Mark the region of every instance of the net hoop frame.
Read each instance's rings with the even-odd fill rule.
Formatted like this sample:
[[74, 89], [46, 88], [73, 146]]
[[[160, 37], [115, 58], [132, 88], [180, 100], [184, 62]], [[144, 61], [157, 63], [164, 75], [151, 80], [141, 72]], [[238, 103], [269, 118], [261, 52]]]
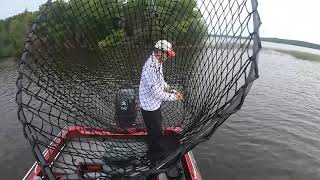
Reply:
[[[201, 132], [197, 133], [189, 142], [189, 143], [182, 146], [164, 160], [157, 166], [153, 168], [150, 172], [162, 172], [161, 168], [167, 164], [170, 161], [177, 158], [182, 159], [186, 153], [187, 153], [200, 143], [208, 140], [214, 133], [218, 128], [229, 116], [238, 111], [241, 107], [253, 83], [259, 76], [258, 70], [258, 66], [259, 52], [262, 48], [259, 34], [259, 29], [262, 23], [261, 24], [260, 16], [257, 10], [258, 6], [257, 0], [251, 0], [252, 7], [253, 11], [252, 13], [253, 21], [253, 34], [251, 34], [253, 38], [253, 54], [251, 58], [252, 63], [251, 64], [249, 73], [245, 83], [231, 100], [227, 104], [221, 112], [216, 118], [219, 120], [215, 121], [212, 121], [207, 124], [205, 129]], [[18, 105], [18, 119], [24, 124], [28, 124], [24, 111], [24, 108], [22, 102], [23, 85], [22, 78], [26, 63], [28, 59], [28, 55], [32, 50], [32, 45], [31, 43], [33, 35], [34, 30], [36, 29], [38, 24], [34, 23], [29, 31], [25, 42], [24, 49], [22, 54], [20, 63], [18, 69], [19, 75], [16, 84], [18, 89], [16, 96], [16, 101]], [[44, 173], [48, 179], [56, 179], [55, 175], [47, 162], [48, 158], [46, 155], [49, 150], [42, 153], [40, 147], [36, 144], [35, 139], [30, 128], [24, 125], [23, 130], [25, 136], [28, 140], [31, 145], [34, 155], [38, 163], [34, 170], [40, 173]], [[81, 134], [81, 132], [78, 132], [77, 127], [69, 127], [66, 129], [70, 129], [66, 135], [72, 134], [76, 132]], [[37, 22], [44, 17], [40, 14], [37, 18], [35, 22]], [[45, 6], [51, 3], [52, 0], [48, 0]], [[74, 132], [72, 132], [72, 128], [74, 128]], [[141, 176], [145, 174], [142, 172]], [[138, 135], [137, 133], [132, 135]], [[145, 134], [139, 134], [140, 136]]]

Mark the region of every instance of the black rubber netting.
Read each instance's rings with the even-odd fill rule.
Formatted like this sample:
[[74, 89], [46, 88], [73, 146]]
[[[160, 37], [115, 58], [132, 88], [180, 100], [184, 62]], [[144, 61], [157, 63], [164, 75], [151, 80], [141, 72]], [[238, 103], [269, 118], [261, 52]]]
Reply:
[[[77, 175], [79, 164], [104, 163], [111, 159], [129, 162], [133, 159], [134, 163], [131, 168], [123, 163], [114, 168], [106, 167], [102, 172], [87, 174], [84, 178], [96, 179], [100, 178], [109, 179], [120, 176], [134, 179], [164, 171], [180, 159], [184, 153], [188, 152], [198, 144], [208, 139], [229, 116], [239, 110], [253, 82], [258, 76], [257, 56], [261, 47], [259, 37], [260, 20], [256, 0], [87, 0], [50, 0], [40, 7], [38, 18], [30, 28], [19, 68], [17, 102], [19, 106], [18, 116], [22, 123], [25, 136], [29, 140], [38, 163], [43, 169], [46, 178], [52, 179], [57, 173], [68, 179]], [[60, 157], [53, 160], [45, 160], [42, 151], [53, 146], [50, 142], [62, 137], [59, 133], [67, 127], [75, 126], [94, 129], [98, 128], [112, 133], [129, 134], [128, 128], [133, 128], [137, 131], [146, 131], [139, 105], [139, 86], [143, 66], [155, 50], [155, 44], [160, 40], [166, 40], [172, 44], [176, 56], [163, 64], [163, 77], [160, 72], [154, 74], [159, 79], [163, 78], [171, 87], [184, 94], [184, 101], [163, 101], [161, 107], [163, 129], [175, 129], [179, 133], [175, 137], [178, 143], [156, 163], [152, 163], [146, 156], [145, 138], [137, 139], [80, 138], [64, 139], [66, 145], [62, 148]], [[120, 114], [124, 99], [128, 114]]]

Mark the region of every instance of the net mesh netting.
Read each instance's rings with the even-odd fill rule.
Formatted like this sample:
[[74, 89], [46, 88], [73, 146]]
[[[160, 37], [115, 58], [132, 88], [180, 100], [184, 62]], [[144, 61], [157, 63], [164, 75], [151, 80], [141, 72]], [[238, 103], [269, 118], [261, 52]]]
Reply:
[[[187, 152], [203, 141], [207, 140], [229, 116], [239, 110], [253, 82], [258, 76], [257, 57], [260, 49], [259, 30], [260, 23], [256, 0], [80, 0], [50, 0], [40, 7], [39, 14], [28, 34], [19, 70], [17, 101], [19, 108], [18, 114], [23, 126], [24, 134], [30, 142], [35, 156], [42, 168], [44, 177], [51, 179], [58, 176], [71, 179], [79, 175], [79, 164], [87, 164], [98, 163], [104, 165], [100, 172], [84, 173], [81, 178], [96, 179], [100, 178], [109, 179], [116, 177], [136, 178], [163, 171], [179, 160]], [[141, 105], [148, 111], [154, 111], [160, 107], [161, 102], [160, 124], [163, 130], [171, 130], [176, 133], [170, 135], [175, 141], [165, 156], [154, 162], [147, 156], [148, 144], [144, 136], [140, 138], [109, 138], [104, 131], [113, 134], [129, 134], [133, 132], [146, 132], [146, 126], [141, 111]], [[62, 132], [71, 127], [85, 128], [90, 129], [91, 137], [80, 137], [64, 138]], [[177, 56], [167, 59], [162, 57], [169, 55], [165, 48], [155, 48], [155, 44], [160, 40], [168, 40]], [[49, 159], [41, 152], [46, 149], [56, 149], [57, 138], [65, 143], [56, 157]], [[178, 102], [176, 92], [183, 94], [183, 100]], [[124, 163], [111, 166], [115, 161]]]

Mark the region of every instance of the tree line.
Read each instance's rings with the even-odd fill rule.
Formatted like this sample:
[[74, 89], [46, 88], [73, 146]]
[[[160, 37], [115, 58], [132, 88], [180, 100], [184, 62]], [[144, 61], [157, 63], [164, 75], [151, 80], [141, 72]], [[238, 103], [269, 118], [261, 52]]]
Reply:
[[198, 43], [207, 36], [207, 27], [202, 15], [198, 9], [196, 0], [179, 0], [175, 1], [159, 0], [111, 0], [107, 1], [95, 0], [69, 0], [68, 2], [59, 0], [52, 3], [47, 10], [47, 21], [45, 30], [49, 36], [50, 39], [66, 43], [67, 46], [96, 46], [100, 48], [113, 47], [127, 43], [134, 44], [138, 43], [143, 44], [151, 44], [160, 39], [164, 38], [180, 44], [187, 44], [191, 42]]
[[27, 31], [27, 26], [31, 24], [35, 14], [35, 13], [30, 12], [26, 11], [25, 12], [3, 20], [0, 20], [0, 58], [3, 57], [17, 57], [22, 51]]
[[271, 42], [287, 44], [292, 45], [298, 46], [311, 48], [320, 50], [320, 45], [318, 44], [311, 43], [309, 42], [294, 40], [283, 39], [277, 38], [261, 38], [262, 41], [266, 41]]
[[37, 30], [40, 36], [50, 40], [56, 44], [62, 44], [67, 47], [79, 47], [104, 48], [122, 46], [127, 44], [131, 45], [136, 43], [141, 44], [151, 44], [160, 39], [164, 38], [175, 43], [179, 44], [198, 43], [205, 39], [207, 34], [207, 26], [204, 19], [197, 6], [196, 0], [178, 0], [174, 1], [160, 0], [111, 0], [107, 1], [95, 0], [57, 0], [48, 5], [41, 5], [39, 11], [33, 13], [28, 11], [0, 21], [0, 57], [13, 56], [19, 56], [22, 50], [26, 35], [27, 28], [37, 17], [40, 13], [46, 14], [45, 19], [39, 20], [39, 26]]

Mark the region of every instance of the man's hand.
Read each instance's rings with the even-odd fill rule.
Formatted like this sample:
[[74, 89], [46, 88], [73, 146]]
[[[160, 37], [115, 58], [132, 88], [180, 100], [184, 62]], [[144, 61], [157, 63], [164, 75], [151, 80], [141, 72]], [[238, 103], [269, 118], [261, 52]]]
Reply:
[[179, 92], [176, 92], [176, 97], [177, 101], [181, 101], [184, 100], [183, 94]]
[[166, 92], [170, 92], [171, 88], [169, 84], [168, 86], [164, 88], [165, 93]]

